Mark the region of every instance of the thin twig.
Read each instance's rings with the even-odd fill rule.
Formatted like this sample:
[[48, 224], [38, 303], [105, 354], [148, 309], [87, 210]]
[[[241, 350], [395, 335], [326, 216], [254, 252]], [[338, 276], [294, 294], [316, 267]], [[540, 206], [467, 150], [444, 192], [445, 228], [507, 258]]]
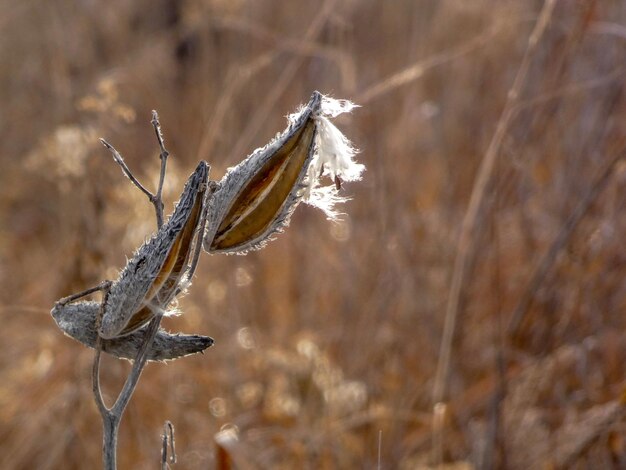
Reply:
[[382, 430], [379, 430], [378, 437], [378, 449], [377, 468], [379, 470], [381, 470], [381, 464], [382, 444]]
[[363, 105], [400, 87], [408, 84], [422, 77], [428, 70], [455, 60], [475, 51], [486, 44], [491, 40], [501, 31], [504, 26], [503, 24], [498, 24], [493, 28], [457, 46], [431, 56], [419, 61], [368, 87], [357, 96], [354, 101], [359, 104]]
[[509, 323], [507, 331], [508, 336], [514, 339], [520, 332], [521, 327], [532, 301], [551, 267], [564, 246], [568, 243], [576, 227], [600, 193], [606, 186], [619, 161], [626, 157], [626, 150], [622, 150], [607, 162], [586, 193], [569, 217], [534, 271], [526, 288], [514, 310]]
[[[102, 342], [100, 335], [97, 335], [96, 341], [94, 362], [92, 372], [92, 386], [95, 400], [101, 415], [104, 420], [109, 411], [103, 400], [100, 383], [99, 376]], [[108, 296], [112, 284], [111, 281], [105, 281], [102, 285], [102, 289], [103, 293], [98, 317], [96, 323], [96, 332], [100, 329], [101, 322], [103, 317]]]
[[443, 437], [444, 433], [443, 431], [445, 424], [445, 418], [448, 411], [448, 405], [440, 401], [436, 403], [433, 408], [432, 423], [432, 448], [431, 453], [433, 462], [439, 467], [442, 461], [444, 443], [443, 442]]
[[105, 280], [98, 285], [80, 292], [63, 298], [58, 301], [57, 304], [64, 305], [71, 302], [95, 292], [100, 291], [107, 291], [111, 284], [111, 281]]
[[175, 432], [173, 424], [168, 420], [164, 423], [164, 432], [162, 438], [162, 443], [161, 466], [162, 470], [166, 470], [170, 468], [168, 464], [168, 447], [169, 449], [169, 463], [175, 464], [177, 460], [175, 449], [175, 441], [174, 432]]
[[207, 217], [203, 217], [203, 219], [198, 231], [195, 242], [194, 251], [193, 257], [186, 275], [186, 281], [189, 282], [191, 281], [197, 267], [202, 247], [203, 238], [206, 226], [207, 221]]
[[[104, 419], [108, 411], [104, 403], [101, 391], [99, 376], [99, 372], [102, 342], [100, 336], [98, 335], [96, 340], [94, 361], [92, 371], [92, 388], [98, 409], [103, 419]], [[96, 323], [96, 331], [99, 329], [112, 282], [110, 281], [104, 281], [99, 285], [75, 295], [66, 298], [68, 302], [85, 295], [98, 291], [102, 291], [103, 293], [98, 317]]]
[[515, 106], [514, 113], [516, 114], [527, 109], [540, 105], [548, 103], [553, 100], [587, 91], [599, 87], [609, 84], [616, 80], [622, 79], [626, 70], [624, 67], [619, 67], [611, 72], [588, 80], [569, 84], [559, 89], [542, 94], [520, 102]]
[[[500, 189], [497, 184], [494, 190], [494, 208], [489, 221], [491, 236], [490, 242], [494, 247], [495, 259], [493, 265], [493, 278], [491, 282], [495, 289], [496, 312], [497, 316], [496, 320], [492, 325], [492, 331], [495, 353], [494, 361], [495, 375], [497, 379], [495, 390], [492, 396], [488, 410], [488, 418], [486, 435], [479, 467], [488, 470], [496, 468], [504, 468], [504, 453], [501, 445], [502, 425], [502, 404], [506, 394], [506, 346], [503, 323], [500, 261], [499, 256], [501, 247], [499, 233], [495, 221], [499, 219], [499, 213], [501, 209], [501, 196]], [[502, 181], [500, 160], [495, 165], [494, 175], [497, 181]]]
[[[273, 87], [257, 108], [257, 112], [251, 118], [248, 125], [237, 140], [231, 155], [240, 155], [244, 154], [250, 143], [262, 126], [266, 121], [265, 117], [268, 109], [271, 109], [293, 80], [295, 74], [303, 61], [302, 56], [296, 56], [291, 61], [283, 70], [281, 74], [275, 82]], [[328, 0], [320, 7], [319, 12], [315, 18], [313, 18], [303, 36], [304, 41], [312, 41], [320, 32], [331, 14], [335, 11], [335, 6], [338, 0]]]
[[137, 179], [132, 173], [119, 152], [109, 143], [105, 139], [101, 138], [100, 141], [111, 153], [115, 161], [121, 168], [125, 176], [130, 179], [133, 184], [138, 188], [149, 198], [150, 202], [154, 204], [155, 196], [140, 183]]
[[197, 154], [199, 158], [205, 158], [215, 143], [216, 137], [223, 127], [223, 123], [229, 110], [232, 107], [235, 95], [261, 71], [273, 63], [280, 55], [279, 51], [274, 50], [257, 57], [248, 64], [243, 66], [231, 67], [226, 75], [225, 81], [225, 85], [220, 91], [217, 101], [211, 110], [210, 119], [206, 122], [202, 133], [202, 137], [198, 146]]
[[[208, 217], [204, 213], [202, 217], [202, 222], [195, 237], [194, 247], [194, 251], [191, 262], [185, 276], [185, 280], [177, 287], [174, 297], [176, 297], [184, 288], [190, 284], [198, 264], [202, 248], [202, 242]], [[206, 195], [205, 196], [205, 203], [211, 195], [217, 188], [217, 184], [214, 182], [209, 182]], [[208, 205], [202, 210], [204, 211], [208, 211]]]
[[157, 228], [160, 229], [163, 224], [163, 211], [164, 205], [162, 201], [162, 191], [164, 183], [167, 163], [167, 159], [170, 153], [165, 148], [164, 141], [162, 133], [158, 115], [156, 110], [152, 110], [152, 118], [151, 122], [155, 131], [160, 149], [160, 154], [161, 166], [158, 186], [155, 199], [159, 202], [158, 206], [155, 202], [157, 222]]
[[[515, 114], [514, 110], [525, 82], [530, 63], [540, 39], [545, 31], [555, 5], [555, 0], [546, 0], [529, 39], [528, 44], [513, 84], [508, 93], [506, 103], [492, 139], [479, 168], [472, 192], [469, 204], [462, 223], [448, 301], [444, 321], [444, 327], [433, 390], [433, 401], [435, 407], [445, 399], [451, 358], [453, 337], [455, 333], [461, 294], [475, 239], [475, 233], [486, 192], [491, 182], [494, 165], [503, 140]], [[441, 463], [441, 448], [437, 449], [434, 444], [435, 464]], [[439, 431], [433, 429], [433, 442], [442, 442], [442, 436], [436, 436], [435, 432], [442, 432], [442, 427]]]
[[99, 335], [96, 340], [94, 361], [92, 369], [92, 388], [97, 406], [102, 418], [105, 418], [109, 411], [104, 402], [101, 391], [101, 387], [99, 377], [100, 362], [101, 356], [102, 341]]
[[166, 431], [162, 436], [161, 460], [161, 470], [168, 470], [169, 466], [167, 462], [168, 446], [168, 439]]
[[350, 92], [354, 90], [356, 67], [352, 55], [339, 48], [305, 40], [299, 37], [295, 38], [284, 36], [269, 28], [264, 27], [256, 23], [239, 17], [227, 16], [212, 20], [212, 27], [221, 28], [238, 32], [249, 35], [260, 43], [267, 43], [273, 47], [276, 55], [284, 51], [300, 55], [324, 59], [328, 60], [336, 66], [341, 77], [340, 82], [343, 89]]
[[162, 190], [164, 182], [166, 169], [167, 159], [169, 152], [164, 148], [164, 144], [156, 111], [153, 111], [152, 121], [157, 137], [161, 151], [160, 155], [161, 163], [161, 168], [157, 193], [153, 194], [146, 188], [139, 181], [133, 174], [125, 162], [119, 151], [104, 139], [100, 139], [101, 143], [110, 151], [115, 161], [121, 168], [125, 176], [130, 179], [132, 183], [146, 195], [155, 209], [157, 225], [157, 229], [160, 229], [163, 224], [163, 213], [164, 205], [162, 199]]

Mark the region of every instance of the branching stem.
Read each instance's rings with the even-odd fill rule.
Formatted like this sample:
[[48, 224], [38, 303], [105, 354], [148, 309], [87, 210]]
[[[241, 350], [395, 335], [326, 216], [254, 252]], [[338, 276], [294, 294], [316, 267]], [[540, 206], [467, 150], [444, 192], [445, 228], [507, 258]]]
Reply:
[[101, 338], [97, 340], [92, 379], [94, 396], [103, 421], [103, 469], [108, 470], [116, 470], [117, 436], [123, 414], [131, 398], [147, 360], [147, 354], [159, 328], [162, 315], [157, 315], [150, 323], [143, 343], [133, 363], [133, 367], [114, 405], [109, 409], [103, 401], [99, 379], [99, 368], [101, 352]]
[[157, 229], [161, 228], [164, 222], [163, 213], [164, 205], [162, 199], [162, 192], [165, 179], [166, 170], [169, 153], [165, 147], [160, 124], [157, 112], [153, 110], [151, 122], [154, 128], [157, 138], [160, 150], [161, 167], [160, 172], [159, 181], [156, 194], [151, 193], [147, 188], [145, 188], [133, 174], [118, 151], [109, 143], [105, 139], [100, 139], [101, 143], [110, 151], [115, 161], [121, 168], [125, 176], [130, 179], [132, 183], [146, 195], [155, 209], [157, 225]]
[[[107, 407], [103, 400], [99, 375], [102, 346], [101, 336], [97, 337], [92, 374], [92, 387], [96, 404], [101, 415], [103, 423], [103, 465], [105, 470], [116, 470], [117, 439], [122, 416], [133, 394], [147, 360], [149, 350], [159, 329], [163, 313], [159, 311], [151, 321], [146, 331], [145, 337], [134, 361], [132, 369], [117, 399], [111, 408]], [[162, 191], [165, 179], [167, 160], [169, 153], [165, 148], [157, 112], [153, 111], [151, 121], [156, 133], [160, 149], [161, 167], [159, 181], [156, 194], [153, 194], [142, 185], [129, 169], [119, 152], [111, 145], [102, 138], [101, 142], [110, 151], [116, 163], [120, 165], [123, 172], [130, 180], [138, 188], [146, 195], [155, 208], [156, 222], [159, 230], [163, 224], [163, 210]], [[111, 283], [109, 280], [93, 288], [62, 300], [68, 302], [99, 290], [104, 291], [98, 323], [101, 321]]]

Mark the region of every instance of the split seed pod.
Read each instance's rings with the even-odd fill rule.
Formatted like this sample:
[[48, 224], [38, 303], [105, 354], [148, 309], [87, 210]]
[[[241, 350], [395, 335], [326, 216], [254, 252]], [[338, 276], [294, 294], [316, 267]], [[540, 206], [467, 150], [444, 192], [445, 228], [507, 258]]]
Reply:
[[[52, 311], [52, 316], [61, 330], [66, 334], [74, 339], [91, 348], [95, 348], [98, 336], [97, 327], [97, 319], [101, 306], [98, 302], [87, 301], [64, 305], [57, 304]], [[172, 360], [192, 354], [202, 352], [213, 344], [213, 339], [209, 337], [196, 335], [171, 334], [159, 329], [147, 354], [148, 361], [163, 361]], [[123, 337], [101, 340], [101, 347], [104, 352], [119, 358], [134, 360], [145, 339], [147, 325]]]
[[[341, 179], [348, 181], [359, 179], [364, 167], [353, 162], [352, 158], [356, 151], [336, 127], [330, 123], [329, 118], [351, 110], [353, 106], [349, 102], [330, 99], [315, 91], [309, 103], [298, 112], [289, 117], [290, 126], [265, 147], [258, 149], [238, 165], [230, 169], [219, 184], [219, 188], [209, 200], [206, 229], [203, 246], [207, 252], [235, 253], [243, 254], [250, 250], [259, 249], [276, 233], [282, 231], [288, 224], [292, 213], [300, 202], [304, 201], [321, 208], [331, 217], [336, 216], [332, 205], [345, 199], [336, 195]], [[326, 170], [334, 180], [337, 187], [318, 188], [318, 180]]]
[[204, 196], [207, 190], [209, 164], [202, 161], [187, 181], [180, 199], [173, 214], [152, 238], [141, 246], [127, 264], [117, 281], [113, 283], [105, 302], [100, 334], [102, 338], [109, 339], [131, 333], [149, 322], [159, 310], [164, 310], [177, 294], [180, 283], [191, 281], [185, 278], [193, 240], [204, 216]]
[[[206, 251], [243, 254], [250, 250], [261, 248], [274, 234], [283, 230], [298, 204], [303, 201], [320, 208], [332, 219], [338, 215], [333, 206], [346, 199], [337, 195], [343, 181], [359, 180], [364, 166], [352, 161], [356, 151], [346, 137], [329, 120], [355, 107], [349, 101], [332, 99], [315, 92], [308, 104], [289, 117], [289, 127], [263, 148], [258, 149], [238, 165], [230, 169], [216, 187], [209, 187], [208, 177], [209, 167], [202, 161], [188, 180], [173, 214], [152, 238], [140, 247], [107, 292], [102, 305], [94, 302], [58, 302], [52, 311], [55, 321], [65, 333], [90, 347], [95, 347], [98, 336], [102, 338], [103, 350], [118, 357], [134, 358], [144, 338], [145, 325], [153, 318], [164, 311], [180, 291], [189, 285], [201, 245]], [[149, 360], [167, 360], [201, 351], [210, 346], [214, 340], [208, 337], [170, 334], [160, 329], [148, 356]], [[321, 187], [319, 180], [324, 175], [330, 176], [333, 184]], [[103, 319], [98, 327], [100, 311]]]

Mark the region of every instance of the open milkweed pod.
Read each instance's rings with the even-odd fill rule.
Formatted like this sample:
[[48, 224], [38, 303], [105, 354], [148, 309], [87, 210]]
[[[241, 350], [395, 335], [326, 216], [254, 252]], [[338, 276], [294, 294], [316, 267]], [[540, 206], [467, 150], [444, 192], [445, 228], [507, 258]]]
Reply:
[[[207, 191], [209, 166], [206, 162], [202, 161], [187, 181], [180, 199], [172, 215], [153, 237], [142, 245], [128, 262], [117, 281], [113, 283], [105, 301], [104, 312], [99, 336], [108, 339], [129, 334], [143, 326], [153, 318], [157, 312], [164, 311], [180, 290], [181, 286], [190, 283], [189, 261], [195, 236], [201, 236], [197, 230], [202, 224], [205, 214], [205, 195]], [[197, 238], [195, 244], [202, 243]]]
[[[314, 92], [309, 103], [289, 118], [289, 127], [263, 148], [258, 149], [238, 165], [230, 169], [219, 184], [219, 188], [209, 200], [207, 222], [203, 245], [205, 251], [243, 254], [250, 250], [261, 248], [274, 234], [283, 230], [288, 224], [291, 215], [301, 200], [324, 210], [329, 218], [337, 217], [333, 205], [346, 199], [337, 195], [342, 180], [351, 181], [360, 179], [364, 166], [352, 161], [356, 151], [345, 136], [328, 119], [353, 109], [354, 105], [344, 100], [335, 100]], [[319, 187], [319, 178], [326, 173], [334, 180], [333, 186]]]
[[[97, 302], [85, 301], [65, 305], [57, 304], [51, 312], [56, 323], [65, 334], [91, 348], [95, 348], [98, 335], [96, 324], [101, 304]], [[147, 359], [151, 361], [160, 361], [173, 360], [185, 356], [203, 351], [213, 344], [213, 338], [196, 335], [171, 334], [159, 329], [149, 349]], [[147, 326], [121, 338], [107, 339], [101, 340], [101, 347], [103, 351], [113, 356], [124, 359], [134, 360], [145, 339]]]

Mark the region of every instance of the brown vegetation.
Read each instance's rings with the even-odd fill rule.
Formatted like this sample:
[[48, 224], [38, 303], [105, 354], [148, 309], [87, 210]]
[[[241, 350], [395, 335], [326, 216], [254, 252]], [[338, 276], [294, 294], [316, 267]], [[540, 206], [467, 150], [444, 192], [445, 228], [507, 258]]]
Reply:
[[[342, 189], [351, 196], [342, 223], [328, 223], [320, 212], [305, 206], [297, 211], [288, 230], [265, 249], [242, 257], [204, 256], [189, 294], [179, 302], [183, 315], [165, 321], [167, 329], [213, 336], [217, 344], [203, 356], [148, 366], [121, 425], [119, 468], [156, 468], [160, 455], [160, 435], [165, 419], [174, 422], [180, 469], [208, 468], [230, 459], [236, 468], [377, 468], [421, 468], [443, 462], [450, 468], [608, 468], [626, 465], [622, 398], [626, 368], [626, 162], [626, 13], [622, 1], [558, 0], [530, 60], [484, 187], [475, 186], [544, 2], [427, 0], [294, 2], [271, 0], [108, 1], [0, 2], [0, 309], [2, 348], [0, 359], [0, 468], [83, 468], [100, 463], [101, 430], [89, 383], [93, 352], [60, 334], [48, 312], [56, 299], [115, 276], [135, 247], [156, 228], [151, 205], [124, 177], [96, 138], [104, 137], [115, 144], [137, 176], [153, 189], [159, 174], [158, 150], [149, 121], [151, 109], [158, 109], [171, 157], [165, 194], [169, 213], [185, 179], [201, 158], [211, 163], [213, 180], [284, 127], [284, 117], [316, 89], [364, 106], [337, 123], [362, 151], [359, 160], [368, 166], [364, 181]], [[437, 372], [461, 228], [473, 191], [485, 191], [470, 234], [448, 364]], [[102, 363], [106, 389], [114, 391], [128, 370], [128, 364], [108, 358]], [[434, 407], [434, 387], [443, 400]]]

